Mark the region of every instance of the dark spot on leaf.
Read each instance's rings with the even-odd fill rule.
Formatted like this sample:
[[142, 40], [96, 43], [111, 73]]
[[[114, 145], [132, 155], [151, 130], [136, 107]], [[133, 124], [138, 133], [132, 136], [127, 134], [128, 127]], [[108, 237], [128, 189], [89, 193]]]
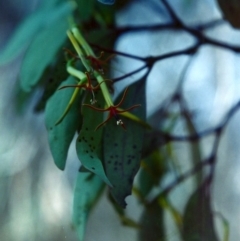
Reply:
[[94, 139], [92, 136], [91, 138], [92, 142]]
[[132, 148], [135, 149], [138, 147], [135, 145], [133, 145]]
[[120, 162], [117, 164], [120, 166], [122, 166], [122, 163]]
[[117, 147], [119, 145], [116, 143], [114, 143], [114, 146]]
[[109, 161], [107, 162], [110, 164], [113, 162]]
[[86, 126], [85, 130], [88, 131], [89, 130]]
[[87, 150], [84, 152], [89, 153], [89, 151]]
[[50, 130], [54, 129], [52, 128], [54, 127], [50, 127]]
[[112, 160], [113, 156], [113, 155], [111, 155], [110, 157]]
[[115, 160], [114, 165], [118, 165], [118, 162], [116, 161]]
[[128, 159], [127, 164], [130, 165], [132, 160], [130, 159]]
[[93, 168], [92, 166], [92, 170], [95, 170], [94, 166]]
[[78, 142], [81, 142], [81, 139], [79, 137]]
[[114, 171], [117, 171], [119, 169], [116, 167], [115, 166]]
[[93, 156], [90, 155], [90, 156], [93, 160]]

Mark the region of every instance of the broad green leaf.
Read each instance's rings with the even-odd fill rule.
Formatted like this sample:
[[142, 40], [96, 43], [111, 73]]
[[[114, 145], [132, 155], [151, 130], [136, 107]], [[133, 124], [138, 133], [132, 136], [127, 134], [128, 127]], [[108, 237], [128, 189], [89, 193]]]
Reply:
[[73, 223], [78, 235], [79, 241], [83, 241], [84, 239], [85, 230], [87, 221], [88, 220], [88, 216], [92, 209], [94, 205], [100, 196], [103, 190], [105, 185], [103, 181], [96, 175], [92, 173], [88, 172], [79, 172], [78, 175], [74, 192], [73, 211]]
[[211, 207], [211, 201], [209, 191], [209, 186], [205, 181], [202, 186], [201, 186], [191, 195], [189, 199], [184, 213], [183, 222], [183, 234], [182, 236], [184, 241], [217, 241], [218, 239], [215, 232], [213, 220], [213, 213]]
[[139, 188], [138, 188], [141, 194], [141, 196], [145, 198], [150, 192], [154, 186], [158, 186], [161, 179], [165, 171], [165, 162], [164, 157], [159, 150], [153, 152], [150, 156], [144, 159], [141, 164], [141, 167], [139, 175]]
[[66, 32], [68, 25], [66, 17], [70, 14], [70, 10], [63, 15], [60, 15], [58, 19], [46, 28], [39, 32], [36, 36], [33, 41], [30, 45], [27, 51], [22, 64], [20, 72], [20, 81], [22, 89], [27, 92], [30, 92], [32, 88], [36, 85], [45, 69], [54, 59], [57, 53], [63, 44], [66, 39]]
[[140, 222], [141, 228], [139, 231], [139, 241], [165, 241], [164, 222], [163, 210], [157, 199], [154, 200], [154, 201], [144, 207], [144, 210], [142, 216], [141, 214]]
[[43, 9], [53, 9], [58, 3], [58, 5], [62, 3], [62, 2], [66, 0], [50, 0], [52, 1], [46, 0], [42, 0], [41, 3], [40, 8]]
[[[76, 146], [77, 154], [79, 159], [84, 167], [97, 175], [107, 184], [111, 187], [111, 183], [107, 177], [101, 160], [102, 158], [102, 128], [96, 131], [95, 130], [96, 126], [103, 121], [103, 116], [102, 112], [98, 112], [89, 108], [85, 106], [82, 108], [83, 122], [82, 128], [80, 133], [77, 139]], [[103, 108], [105, 103], [102, 95], [99, 90], [95, 95], [97, 102], [97, 108]], [[92, 97], [89, 92], [85, 102], [85, 103], [89, 104]]]
[[42, 75], [41, 78], [40, 82], [43, 82], [45, 86], [44, 85], [44, 90], [43, 94], [37, 104], [35, 108], [35, 111], [40, 111], [44, 109], [47, 101], [53, 94], [59, 86], [68, 76], [68, 74], [66, 70], [66, 62], [64, 54], [61, 52], [57, 60], [57, 62], [47, 68]]
[[[110, 191], [116, 201], [120, 206], [124, 207], [126, 206], [125, 197], [131, 194], [132, 187], [134, 178], [140, 166], [141, 153], [142, 149], [144, 131], [144, 127], [133, 121], [129, 119], [121, 117], [126, 127], [126, 131], [121, 127], [116, 125], [116, 120], [110, 119], [106, 125], [104, 129], [104, 164], [107, 176], [113, 185]], [[145, 120], [145, 110], [146, 106], [145, 99], [145, 75], [143, 78], [129, 87], [129, 91], [125, 100], [121, 108], [126, 108], [135, 104], [141, 104], [141, 107], [137, 108], [131, 112], [143, 120]]]
[[11, 61], [17, 56], [21, 53], [21, 51], [25, 49], [36, 35], [38, 35], [41, 30], [50, 26], [55, 22], [56, 26], [59, 20], [65, 17], [70, 14], [73, 9], [75, 5], [69, 1], [60, 4], [53, 9], [40, 9], [32, 14], [21, 23], [13, 35], [6, 47], [0, 55], [0, 65], [6, 64]]
[[[55, 163], [59, 169], [64, 170], [67, 156], [69, 147], [76, 131], [79, 126], [81, 121], [80, 108], [80, 94], [75, 102], [74, 102], [72, 107], [67, 115], [63, 121], [59, 125], [55, 125], [57, 119], [61, 116], [63, 111], [66, 107], [73, 93], [74, 88], [65, 88], [67, 89], [57, 90], [54, 94], [49, 100], [46, 106], [45, 117], [45, 121], [47, 129], [50, 148]], [[61, 86], [75, 84], [74, 78], [70, 76], [67, 80], [62, 83]]]

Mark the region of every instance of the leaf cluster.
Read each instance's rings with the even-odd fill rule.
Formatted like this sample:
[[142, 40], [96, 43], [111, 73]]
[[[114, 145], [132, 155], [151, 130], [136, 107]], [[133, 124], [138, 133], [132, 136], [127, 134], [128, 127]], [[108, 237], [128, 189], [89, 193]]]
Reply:
[[[181, 90], [185, 72], [189, 65], [186, 65], [179, 87], [164, 105], [159, 108], [152, 116], [147, 119], [146, 114], [146, 81], [151, 70], [158, 61], [184, 54], [192, 57], [201, 46], [206, 43], [230, 49], [238, 52], [240, 48], [211, 40], [202, 33], [201, 26], [197, 28], [189, 27], [183, 24], [166, 0], [161, 2], [172, 19], [171, 24], [155, 26], [155, 29], [182, 29], [197, 38], [196, 44], [189, 48], [153, 57], [141, 57], [119, 52], [112, 50], [115, 40], [119, 37], [128, 32], [149, 30], [148, 27], [138, 28], [116, 28], [114, 19], [116, 11], [126, 5], [128, 1], [123, 1], [112, 6], [104, 6], [95, 0], [77, 0], [74, 4], [70, 1], [57, 0], [53, 1], [44, 1], [39, 9], [21, 23], [0, 58], [0, 64], [5, 64], [25, 50], [24, 56], [19, 76], [20, 85], [22, 93], [33, 93], [38, 87], [44, 91], [36, 106], [36, 111], [44, 111], [50, 149], [56, 166], [61, 170], [65, 169], [69, 148], [74, 140], [78, 158], [81, 164], [75, 186], [73, 210], [73, 222], [80, 240], [84, 239], [85, 228], [89, 214], [96, 203], [103, 194], [104, 187], [108, 188], [110, 202], [113, 206], [123, 224], [137, 229], [139, 233], [139, 240], [166, 240], [164, 225], [164, 213], [169, 212], [183, 240], [190, 241], [198, 240], [213, 241], [218, 240], [214, 227], [214, 213], [211, 207], [211, 187], [216, 159], [216, 154], [221, 132], [232, 114], [230, 112], [223, 125], [210, 132], [215, 134], [216, 139], [211, 156], [205, 160], [202, 159], [199, 141], [204, 134], [198, 133], [183, 98]], [[100, 49], [111, 54], [134, 59], [145, 63], [141, 68], [115, 79], [111, 85], [107, 84], [109, 72], [103, 68], [106, 63], [98, 58], [89, 42], [94, 43], [102, 43]], [[183, 216], [172, 204], [168, 195], [175, 187], [196, 173], [196, 189], [189, 198]], [[177, 167], [172, 141], [190, 140], [190, 152], [192, 156], [193, 169], [181, 175]], [[132, 84], [128, 86], [128, 94], [120, 93], [116, 103], [122, 103], [121, 107], [113, 104], [111, 92], [116, 82], [144, 69], [148, 69], [146, 73]], [[126, 204], [126, 197], [133, 193], [144, 208], [140, 220], [134, 220], [128, 217], [125, 210]], [[184, 120], [189, 137], [177, 137], [170, 134], [178, 119]], [[166, 175], [174, 170], [177, 174], [176, 180], [164, 189], [163, 180]], [[180, 112], [175, 115], [170, 111], [173, 104], [179, 105]], [[123, 111], [134, 104], [138, 104], [142, 106], [134, 109], [131, 113]], [[204, 170], [206, 166], [210, 167], [210, 174], [206, 175]], [[89, 109], [89, 104], [94, 99], [95, 107]], [[105, 111], [109, 111], [109, 118], [106, 123]], [[100, 123], [104, 123], [100, 129], [96, 130]], [[120, 102], [122, 96], [126, 97]], [[158, 126], [155, 125], [157, 117]]]

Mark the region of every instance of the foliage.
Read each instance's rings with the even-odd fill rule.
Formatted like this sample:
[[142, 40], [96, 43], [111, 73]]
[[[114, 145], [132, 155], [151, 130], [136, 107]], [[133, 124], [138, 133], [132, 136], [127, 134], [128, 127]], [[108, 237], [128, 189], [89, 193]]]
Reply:
[[[231, 109], [222, 123], [214, 129], [202, 132], [198, 132], [195, 128], [183, 98], [181, 89], [184, 79], [184, 74], [177, 89], [169, 99], [169, 105], [162, 106], [150, 117], [146, 118], [146, 81], [150, 72], [157, 62], [180, 55], [190, 55], [190, 60], [202, 46], [208, 44], [239, 52], [240, 47], [229, 45], [211, 38], [204, 34], [204, 30], [213, 27], [216, 22], [191, 27], [184, 24], [166, 0], [161, 1], [162, 6], [171, 18], [171, 24], [154, 25], [154, 31], [159, 31], [163, 29], [182, 30], [196, 39], [193, 45], [185, 49], [172, 52], [157, 56], [147, 57], [136, 56], [112, 50], [115, 39], [130, 31], [150, 31], [152, 26], [130, 27], [132, 28], [114, 26], [114, 14], [125, 5], [128, 1], [117, 2], [113, 6], [113, 1], [77, 0], [75, 4], [69, 1], [59, 0], [43, 4], [38, 10], [21, 24], [14, 35], [0, 58], [0, 64], [8, 62], [19, 54], [21, 50], [26, 50], [20, 73], [20, 84], [23, 92], [31, 92], [43, 85], [45, 92], [38, 104], [37, 110], [44, 109], [46, 126], [48, 134], [49, 144], [55, 164], [59, 169], [64, 170], [69, 148], [76, 134], [76, 151], [81, 164], [74, 193], [73, 222], [80, 240], [84, 240], [84, 232], [89, 214], [106, 186], [111, 196], [110, 201], [124, 224], [139, 229], [139, 240], [165, 240], [163, 215], [166, 210], [170, 212], [183, 240], [209, 240], [213, 241], [218, 240], [213, 224], [214, 212], [211, 206], [211, 198], [210, 191], [216, 163], [216, 153], [222, 132], [228, 121], [238, 108], [240, 104]], [[192, 149], [193, 170], [178, 176], [175, 181], [164, 189], [158, 189], [165, 174], [171, 171], [170, 163], [173, 155], [172, 146], [172, 141], [189, 141]], [[109, 82], [109, 73], [106, 68], [107, 60], [98, 57], [94, 50], [138, 60], [143, 62], [143, 66]], [[196, 183], [197, 188], [188, 200], [183, 216], [178, 213], [167, 198], [172, 189], [179, 185], [182, 181], [197, 173], [198, 177]], [[143, 212], [139, 222], [129, 219], [123, 210], [126, 206], [125, 198], [133, 192], [137, 197], [143, 208]], [[113, 102], [112, 91], [116, 83], [144, 69], [148, 70], [145, 74], [130, 85], [119, 96], [117, 100]], [[215, 137], [215, 143], [211, 154], [207, 159], [202, 160], [199, 142], [201, 138], [212, 133]], [[157, 116], [163, 116], [169, 114], [170, 105], [175, 103], [179, 104], [181, 111], [177, 116], [168, 118], [171, 123], [167, 127], [163, 124], [157, 127], [153, 124]], [[184, 119], [189, 136], [174, 136], [170, 133], [178, 118]], [[90, 43], [101, 43], [101, 38], [109, 38], [100, 47]], [[88, 41], [83, 33], [91, 26]], [[139, 170], [138, 183], [134, 184], [134, 179]], [[206, 176], [204, 170], [207, 165], [210, 170]], [[109, 4], [105, 6], [98, 2]], [[47, 79], [48, 84], [42, 84]], [[163, 117], [159, 122], [165, 122]], [[155, 187], [157, 191], [153, 194]]]

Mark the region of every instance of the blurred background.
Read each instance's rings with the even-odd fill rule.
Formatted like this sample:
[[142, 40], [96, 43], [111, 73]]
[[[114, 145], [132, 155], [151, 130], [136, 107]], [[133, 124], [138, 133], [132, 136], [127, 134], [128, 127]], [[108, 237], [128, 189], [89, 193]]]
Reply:
[[[31, 241], [78, 240], [71, 224], [71, 215], [74, 183], [79, 165], [74, 148], [70, 148], [66, 170], [62, 173], [54, 164], [49, 150], [43, 113], [34, 113], [33, 109], [39, 92], [33, 96], [25, 111], [21, 112], [17, 107], [16, 98], [16, 89], [19, 71], [24, 52], [10, 63], [0, 67], [0, 172], [0, 241]], [[191, 62], [186, 74], [183, 89], [184, 97], [189, 109], [194, 115], [195, 124], [198, 131], [205, 130], [217, 126], [223, 119], [228, 111], [240, 98], [240, 82], [239, 55], [231, 51], [206, 45], [203, 45]], [[220, 146], [218, 150], [216, 173], [214, 177], [212, 209], [217, 213], [221, 213], [228, 222], [230, 229], [229, 241], [240, 241], [239, 225], [240, 221], [240, 210], [239, 206], [240, 194], [240, 134], [239, 129], [240, 113], [236, 112], [229, 122], [221, 138]], [[115, 47], [120, 51], [141, 56], [157, 55], [185, 48], [193, 44], [193, 40], [186, 32], [167, 31], [128, 33], [119, 38]], [[170, 58], [156, 64], [148, 77], [147, 90], [148, 115], [150, 115], [175, 91], [184, 67], [189, 60], [188, 56], [181, 55], [175, 58]], [[135, 229], [122, 226], [112, 207], [104, 196], [97, 205], [90, 216], [86, 234], [86, 241], [116, 240], [132, 241], [137, 240], [137, 233]], [[0, 49], [1, 53], [20, 22], [39, 7], [41, 0], [28, 1], [24, 0], [12, 0], [6, 1], [0, 0]], [[127, 6], [117, 13], [116, 19], [118, 26], [164, 23], [170, 20], [157, 0], [148, 1], [142, 0], [130, 2]], [[168, 1], [182, 20], [189, 25], [200, 24], [223, 17], [215, 0], [184, 0], [178, 1], [172, 0]], [[226, 22], [206, 31], [207, 35], [229, 43], [240, 45], [240, 31], [234, 29]], [[187, 200], [194, 189], [193, 181], [189, 179], [171, 192], [170, 197], [174, 205], [182, 214]], [[174, 144], [174, 154], [177, 164], [183, 173], [190, 168], [189, 144], [185, 142]], [[127, 214], [136, 220], [140, 218], [141, 207], [132, 195], [127, 198]], [[172, 241], [181, 240], [170, 216], [166, 211], [165, 216], [166, 220], [167, 240]], [[125, 73], [140, 66], [138, 62], [118, 59], [117, 63], [118, 69]], [[213, 137], [209, 136], [201, 140], [202, 156], [207, 157], [210, 153], [213, 142]], [[215, 225], [218, 232], [219, 240], [223, 240], [223, 227], [220, 220], [216, 215]], [[116, 89], [118, 91], [131, 81], [135, 80], [138, 76], [134, 76], [117, 84]], [[174, 175], [170, 173], [163, 179], [166, 185], [174, 179]], [[176, 134], [183, 134], [183, 128], [181, 124], [174, 130]]]

